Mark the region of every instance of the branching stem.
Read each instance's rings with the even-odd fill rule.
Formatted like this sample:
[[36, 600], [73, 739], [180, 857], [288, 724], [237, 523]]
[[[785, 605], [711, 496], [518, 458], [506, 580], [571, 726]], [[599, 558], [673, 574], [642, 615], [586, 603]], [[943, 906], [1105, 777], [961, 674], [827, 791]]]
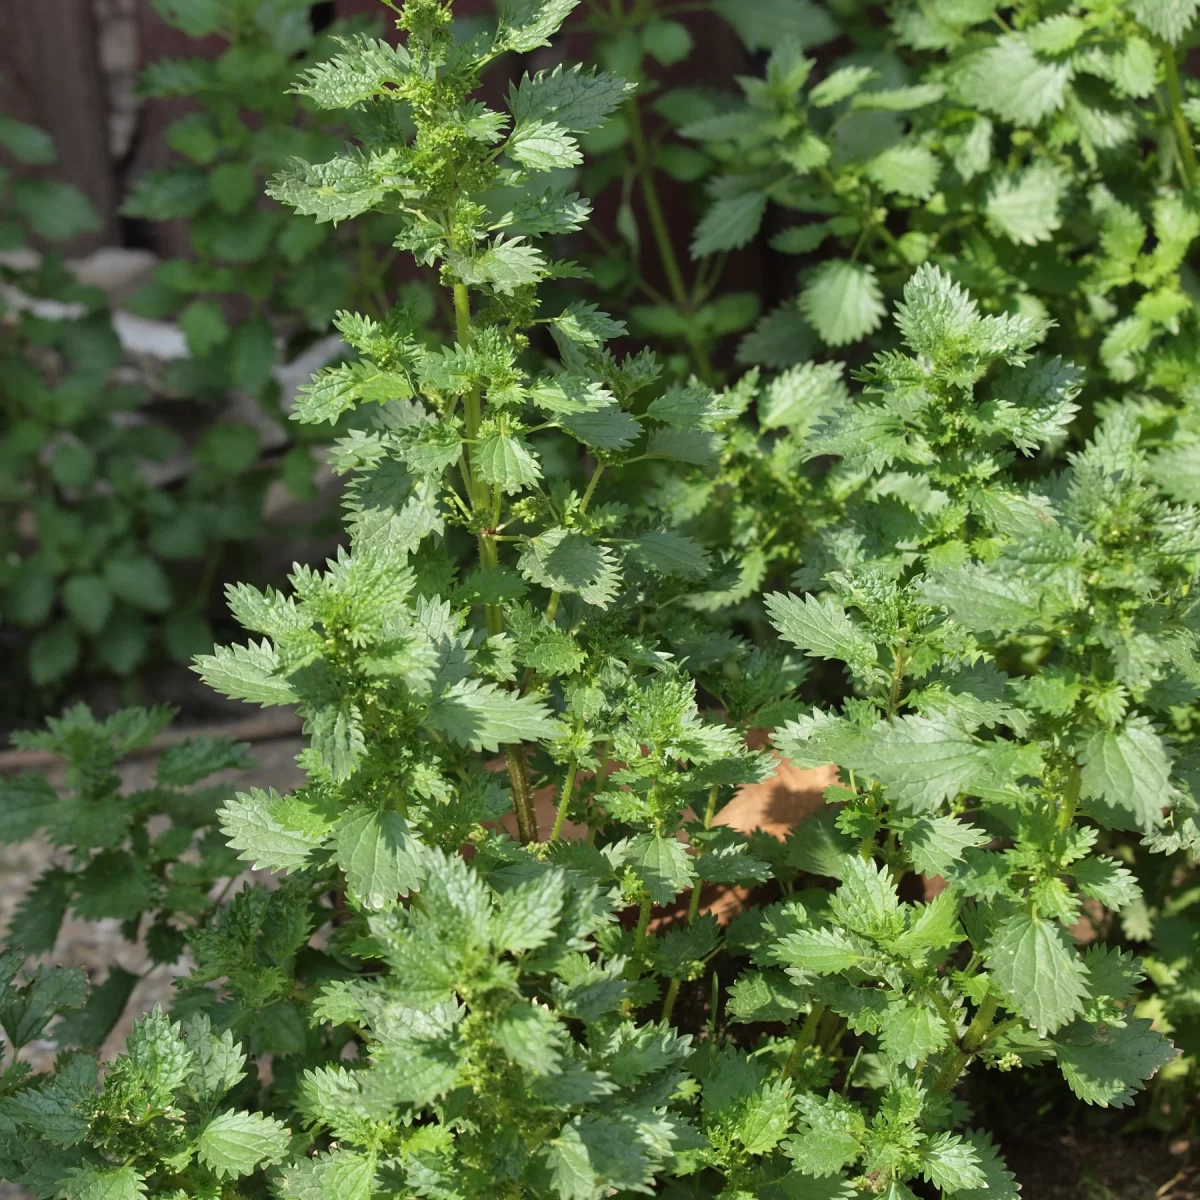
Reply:
[[[505, 746], [505, 755], [521, 841], [527, 845], [538, 841], [537, 816], [529, 781], [526, 759], [519, 746]], [[470, 344], [471, 336], [470, 298], [467, 285], [459, 283], [453, 289], [457, 340], [464, 348]], [[482, 511], [490, 514], [493, 497], [486, 485], [476, 485], [469, 470], [469, 449], [465, 448], [461, 460], [464, 481], [476, 516]], [[464, 397], [464, 413], [468, 443], [473, 444], [477, 437], [482, 421], [481, 399], [477, 389], [471, 388]], [[480, 564], [487, 569], [499, 567], [498, 547], [490, 531], [480, 531], [478, 535]], [[497, 605], [486, 605], [485, 620], [489, 636], [496, 636], [504, 631], [503, 609]]]

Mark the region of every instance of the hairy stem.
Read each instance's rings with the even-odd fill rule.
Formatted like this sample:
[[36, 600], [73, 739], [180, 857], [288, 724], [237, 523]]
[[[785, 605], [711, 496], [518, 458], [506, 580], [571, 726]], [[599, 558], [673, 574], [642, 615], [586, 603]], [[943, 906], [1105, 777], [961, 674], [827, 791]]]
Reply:
[[[505, 754], [521, 842], [528, 844], [538, 841], [537, 816], [528, 777], [527, 763], [520, 746], [505, 746]], [[489, 511], [492, 498], [486, 486], [480, 487], [473, 481], [469, 465], [470, 446], [476, 439], [482, 420], [481, 400], [477, 389], [471, 389], [464, 397], [464, 412], [468, 444], [461, 460], [464, 482], [467, 486], [469, 498], [475, 511]], [[455, 284], [453, 289], [457, 339], [462, 347], [469, 345], [471, 338], [469, 291], [465, 284]], [[493, 568], [499, 565], [498, 548], [491, 531], [480, 531], [478, 535], [479, 555], [482, 567]], [[504, 632], [503, 609], [496, 605], [486, 605], [485, 610], [486, 625], [490, 637]]]
[[640, 903], [638, 921], [634, 938], [634, 956], [639, 959], [644, 958], [648, 940], [648, 929], [653, 905], [649, 896], [645, 896]]
[[548, 841], [552, 843], [558, 840], [562, 831], [570, 801], [573, 795], [574, 785], [578, 769], [577, 761], [572, 761], [567, 773], [562, 790], [554, 824]]
[[510, 745], [505, 747], [505, 754], [510, 782], [512, 788], [520, 840], [527, 845], [538, 841], [539, 837], [536, 811], [529, 782], [527, 764], [520, 746]]
[[[710, 789], [704, 819], [703, 826], [706, 831], [711, 829], [715, 817], [718, 794], [718, 785], [713, 785]], [[689, 924], [693, 923], [698, 915], [701, 895], [700, 881], [698, 879], [692, 889], [687, 919]]]
[[984, 999], [977, 1012], [963, 1039], [964, 1048], [970, 1052], [976, 1051], [983, 1043], [993, 1025], [997, 1011], [999, 1002], [998, 996], [989, 993]]
[[998, 1007], [998, 998], [990, 993], [982, 1002], [962, 1041], [962, 1047], [956, 1046], [951, 1047], [934, 1083], [934, 1090], [947, 1093], [953, 1090], [976, 1052], [989, 1038]]
[[[670, 981], [662, 1009], [661, 1018], [664, 1022], [671, 1019], [682, 981], [676, 978]], [[692, 925], [698, 916], [701, 897], [701, 884], [698, 879], [692, 887], [687, 916], [687, 923]], [[710, 789], [704, 819], [704, 829], [710, 829], [715, 818], [718, 795], [718, 785], [713, 785]]]

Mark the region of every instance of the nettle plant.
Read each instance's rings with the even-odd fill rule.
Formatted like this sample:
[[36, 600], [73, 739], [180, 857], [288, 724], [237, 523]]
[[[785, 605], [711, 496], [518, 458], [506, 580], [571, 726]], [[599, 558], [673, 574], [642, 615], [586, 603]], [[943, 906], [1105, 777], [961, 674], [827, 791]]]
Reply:
[[[546, 279], [573, 271], [536, 242], [586, 220], [587, 203], [536, 177], [576, 159], [574, 135], [602, 123], [628, 90], [615, 76], [564, 69], [520, 79], [500, 113], [474, 97], [483, 70], [501, 54], [545, 45], [574, 7], [573, 0], [513, 0], [493, 30], [457, 39], [446, 0], [394, 5], [400, 46], [358, 37], [295, 85], [319, 104], [353, 106], [362, 144], [326, 164], [295, 163], [271, 188], [303, 211], [332, 221], [377, 208], [405, 217], [399, 243], [436, 271], [460, 318], [454, 344], [425, 349], [401, 306], [380, 320], [338, 317], [360, 359], [321, 373], [297, 406], [297, 419], [322, 422], [357, 406], [377, 419], [334, 447], [349, 482], [349, 544], [324, 571], [297, 567], [289, 593], [230, 588], [232, 611], [258, 639], [200, 658], [197, 668], [218, 690], [262, 705], [296, 704], [305, 721], [307, 783], [291, 796], [251, 788], [223, 806], [220, 827], [241, 858], [282, 875], [277, 887], [247, 886], [189, 939], [195, 965], [171, 1013], [146, 1016], [97, 1089], [93, 1061], [67, 1052], [49, 1076], [16, 1064], [0, 1082], [0, 1162], [9, 1178], [68, 1199], [276, 1194], [281, 1200], [629, 1195], [914, 1200], [919, 1194], [1016, 1200], [1017, 1186], [959, 1088], [967, 1074], [1055, 1062], [1077, 1097], [1120, 1108], [1176, 1051], [1133, 1007], [1143, 972], [1121, 948], [1076, 946], [1069, 929], [1138, 903], [1137, 879], [1108, 849], [1135, 829], [1159, 852], [1193, 847], [1195, 805], [1172, 756], [1188, 747], [1190, 686], [1200, 671], [1189, 613], [1200, 517], [1158, 495], [1131, 415], [1117, 411], [1061, 472], [1029, 482], [1016, 462], [1064, 439], [1081, 381], [1060, 359], [1032, 356], [1047, 326], [1033, 316], [987, 316], [936, 267], [916, 272], [896, 313], [901, 348], [875, 357], [856, 396], [830, 385], [793, 415], [802, 456], [833, 464], [810, 485], [820, 499], [791, 593], [766, 599], [783, 641], [846, 672], [843, 703], [804, 711], [798, 703], [805, 670], [774, 642], [758, 649], [679, 616], [691, 594], [730, 573], [656, 515], [655, 499], [688, 464], [712, 463], [757, 383], [717, 395], [696, 383], [663, 387], [648, 354], [618, 362], [603, 349], [616, 323], [594, 307], [543, 310]], [[747, 748], [744, 727], [764, 727], [796, 763], [839, 768], [825, 809], [783, 841], [722, 826], [720, 810], [739, 787], [772, 771], [771, 755]], [[53, 1010], [81, 1001], [73, 983], [40, 999], [41, 974], [13, 995], [18, 1050]], [[701, 883], [763, 887], [727, 928], [701, 912]], [[539, 326], [554, 335], [559, 361], [547, 364], [529, 348]], [[901, 900], [901, 885], [924, 874], [924, 900]]]
[[[1149, 3], [1105, 6], [1067, 5], [1050, 14], [1037, 5], [895, 5], [883, 30], [855, 5], [794, 15], [790, 39], [779, 38], [764, 77], [743, 79], [741, 100], [695, 120], [682, 130], [727, 164], [708, 182], [713, 201], [697, 228], [692, 252], [702, 256], [743, 246], [756, 237], [769, 205], [803, 214], [801, 221], [775, 233], [770, 244], [780, 253], [804, 256], [798, 296], [767, 316], [742, 348], [747, 361], [783, 367], [802, 361], [818, 348], [851, 346], [882, 329], [888, 306], [915, 265], [934, 260], [991, 309], [1054, 317], [1050, 348], [1087, 367], [1096, 396], [1109, 378], [1156, 398], [1144, 401], [1145, 418], [1162, 423], [1185, 414], [1195, 337], [1193, 307], [1181, 268], [1199, 229], [1188, 197], [1196, 186], [1193, 85], [1179, 74], [1194, 14], [1187, 5]], [[808, 51], [841, 33], [850, 36], [855, 48], [819, 67]]]
[[[160, 752], [147, 787], [125, 789], [118, 768], [168, 727], [176, 712], [168, 707], [124, 709], [101, 721], [81, 704], [48, 721], [44, 730], [13, 735], [13, 745], [22, 750], [51, 752], [64, 760], [61, 781], [32, 770], [0, 779], [0, 798], [6, 818], [0, 839], [13, 845], [40, 833], [56, 848], [56, 855], [17, 906], [4, 940], [32, 956], [53, 950], [66, 915], [88, 921], [117, 920], [127, 941], [144, 940], [151, 968], [176, 962], [184, 950], [187, 931], [206, 925], [215, 908], [214, 890], [243, 869], [219, 832], [216, 813], [234, 794], [228, 785], [195, 786], [216, 772], [252, 766], [246, 746], [223, 738], [197, 737], [178, 740]], [[93, 992], [83, 1010], [57, 1029], [60, 1041], [99, 1046], [121, 1015], [139, 977], [113, 963], [103, 984]]]

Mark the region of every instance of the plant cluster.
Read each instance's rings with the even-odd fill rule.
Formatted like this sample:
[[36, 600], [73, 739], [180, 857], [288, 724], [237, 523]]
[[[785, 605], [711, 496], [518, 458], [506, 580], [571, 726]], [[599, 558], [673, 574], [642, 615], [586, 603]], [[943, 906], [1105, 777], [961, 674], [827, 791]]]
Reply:
[[[77, 669], [127, 676], [160, 644], [182, 661], [212, 642], [201, 610], [186, 601], [164, 564], [209, 555], [220, 534], [206, 518], [226, 476], [227, 462], [219, 451], [220, 433], [210, 434], [198, 450], [201, 467], [188, 488], [170, 492], [152, 487], [141, 467], [179, 454], [181, 439], [162, 422], [145, 417], [146, 389], [120, 378], [121, 349], [102, 290], [80, 284], [56, 250], [34, 253], [33, 240], [53, 245], [96, 227], [97, 218], [82, 192], [56, 180], [6, 168], [0, 178], [5, 260], [0, 266], [0, 397], [3, 403], [3, 445], [0, 460], [0, 614], [6, 626], [7, 653], [22, 663], [36, 689], [52, 689]], [[19, 165], [35, 167], [54, 162], [54, 147], [40, 130], [6, 117], [0, 125], [0, 142]]]
[[[295, 705], [304, 721], [306, 784], [290, 795], [251, 787], [221, 805], [220, 835], [243, 861], [280, 877], [243, 888], [187, 936], [193, 962], [170, 1012], [144, 1016], [105, 1075], [72, 1047], [72, 1016], [52, 1027], [64, 1048], [52, 1074], [32, 1075], [16, 1054], [57, 1012], [83, 1002], [78, 976], [45, 970], [21, 985], [12, 959], [0, 1016], [15, 1052], [0, 1085], [0, 1175], [66, 1200], [273, 1194], [283, 1200], [622, 1196], [1015, 1200], [1019, 1189], [972, 1104], [987, 1074], [1052, 1066], [1082, 1103], [1122, 1109], [1178, 1052], [1150, 1017], [1187, 1011], [1190, 956], [1170, 875], [1200, 844], [1191, 762], [1200, 658], [1194, 596], [1200, 565], [1200, 515], [1159, 479], [1159, 443], [1139, 401], [1081, 408], [1088, 380], [1060, 351], [1048, 309], [964, 287], [935, 253], [906, 275], [888, 332], [846, 384], [841, 365], [805, 362], [764, 383], [756, 371], [726, 389], [664, 371], [652, 353], [615, 354], [625, 324], [560, 286], [583, 271], [554, 253], [588, 221], [590, 204], [567, 184], [587, 138], [630, 102], [631, 84], [612, 72], [561, 66], [521, 75], [497, 108], [480, 98], [483, 73], [499, 58], [548, 46], [578, 0], [504, 0], [494, 26], [455, 26], [452, 0], [388, 0], [399, 40], [347, 35], [329, 61], [303, 66], [293, 88], [320, 110], [349, 110], [355, 144], [324, 162], [297, 158], [271, 180], [271, 196], [324, 224], [380, 213], [454, 307], [454, 338], [432, 346], [412, 305], [335, 317], [356, 358], [318, 373], [292, 413], [314, 427], [356, 415], [331, 450], [346, 483], [347, 543], [323, 569], [298, 565], [286, 590], [230, 587], [230, 609], [251, 638], [197, 659], [200, 675], [223, 694], [261, 705]], [[723, 824], [722, 807], [775, 766], [749, 735], [759, 729], [797, 766], [837, 768], [822, 810], [781, 839]], [[802, 93], [813, 66], [782, 37], [757, 97]], [[867, 76], [834, 66], [813, 89], [825, 110], [857, 96]], [[739, 887], [747, 900], [728, 925], [703, 912], [702, 886]], [[1145, 966], [1129, 950], [1155, 922], [1165, 941]], [[773, 1], [762, 9], [785, 28], [809, 7]], [[811, 149], [819, 136], [784, 113], [779, 122]], [[852, 112], [905, 112], [892, 97]], [[1144, 1012], [1146, 971], [1161, 990]]]
[[[246, 746], [223, 738], [193, 737], [176, 741], [161, 752], [148, 787], [126, 791], [118, 767], [164, 731], [176, 713], [168, 707], [124, 709], [101, 722], [82, 704], [48, 720], [44, 731], [13, 735], [17, 749], [53, 753], [65, 761], [57, 788], [43, 773], [28, 771], [0, 780], [0, 799], [6, 817], [0, 840], [12, 845], [41, 834], [56, 850], [56, 856], [23, 897], [5, 933], [6, 940], [33, 956], [53, 951], [66, 915], [84, 921], [119, 920], [126, 941], [143, 940], [152, 968], [175, 963], [184, 951], [187, 932], [205, 926], [216, 908], [215, 885], [231, 882], [242, 868], [218, 831], [218, 811], [234, 794], [227, 785], [194, 786], [220, 771], [250, 767]], [[103, 985], [94, 990], [81, 1012], [58, 1027], [60, 1037], [88, 1048], [100, 1045], [120, 1016], [139, 977], [113, 963]]]

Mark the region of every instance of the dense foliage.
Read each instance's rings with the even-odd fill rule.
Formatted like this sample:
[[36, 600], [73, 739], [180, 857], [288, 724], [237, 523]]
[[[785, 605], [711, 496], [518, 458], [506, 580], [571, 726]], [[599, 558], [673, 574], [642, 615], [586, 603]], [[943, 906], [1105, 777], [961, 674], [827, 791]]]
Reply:
[[[589, 222], [590, 203], [572, 188], [582, 143], [618, 119], [637, 141], [632, 82], [609, 71], [557, 65], [518, 76], [497, 106], [480, 98], [493, 62], [549, 45], [578, 0], [504, 0], [494, 25], [454, 24], [451, 0], [386, 1], [400, 38], [345, 35], [328, 61], [303, 65], [291, 87], [319, 112], [344, 112], [355, 143], [322, 162], [297, 156], [269, 182], [270, 195], [323, 226], [381, 215], [454, 312], [454, 335], [432, 345], [418, 304], [335, 317], [356, 358], [320, 371], [294, 405], [297, 423], [338, 427], [330, 461], [346, 477], [347, 543], [323, 569], [297, 565], [286, 589], [229, 588], [229, 607], [250, 638], [197, 659], [198, 673], [223, 694], [264, 706], [295, 705], [304, 721], [306, 784], [290, 795], [252, 787], [225, 799], [196, 856], [178, 862], [212, 805], [172, 791], [238, 755], [211, 745], [165, 756], [151, 796], [118, 798], [110, 765], [158, 716], [67, 714], [44, 743], [77, 757], [67, 798], [28, 778], [3, 793], [75, 855], [60, 884], [82, 916], [126, 903], [130, 929], [184, 930], [191, 957], [170, 1012], [145, 1015], [102, 1075], [88, 1053], [101, 1017], [78, 972], [3, 961], [0, 1018], [14, 1052], [0, 1083], [0, 1175], [66, 1200], [274, 1194], [283, 1200], [607, 1196], [1014, 1199], [1019, 1188], [970, 1104], [985, 1073], [1052, 1067], [1083, 1104], [1122, 1109], [1160, 1069], [1182, 1070], [1167, 1031], [1194, 1023], [1189, 896], [1178, 887], [1200, 847], [1194, 766], [1200, 518], [1163, 464], [1189, 447], [1188, 392], [1155, 372], [1190, 342], [1183, 310], [1155, 325], [1180, 282], [1191, 226], [1190, 144], [1172, 56], [1193, 12], [1148, 4], [1055, 14], [902, 8], [869, 39], [874, 65], [804, 56], [839, 30], [801, 0], [720, 9], [751, 43], [772, 45], [765, 81], [745, 78], [746, 108], [721, 104], [683, 129], [723, 162], [694, 248], [716, 255], [751, 237], [770, 200], [812, 209], [800, 180], [817, 171], [826, 219], [789, 236], [807, 254], [856, 230], [851, 256], [816, 259], [799, 303], [768, 327], [793, 357], [722, 388], [710, 357], [684, 365], [720, 329], [700, 312], [720, 266], [696, 277], [665, 370], [650, 351], [615, 352], [628, 327], [597, 304], [578, 264], [556, 257]], [[766, 729], [772, 746], [800, 767], [833, 768], [823, 808], [781, 840], [723, 823], [723, 806], [776, 767], [753, 733]], [[1162, 84], [1166, 95], [1158, 158], [1131, 171], [1098, 112]], [[609, 61], [681, 58], [688, 46], [648, 10], [615, 4]], [[1114, 244], [1106, 211], [1133, 233], [1148, 216], [1121, 281], [1097, 285], [1092, 264], [1042, 295], [1032, 283]], [[276, 880], [246, 883], [208, 913], [203, 888], [233, 868], [222, 845]], [[808, 358], [813, 336], [836, 348], [876, 332], [854, 369]], [[48, 1030], [64, 1049], [51, 1073], [35, 1075], [16, 1055]], [[725, 925], [703, 910], [702, 885], [738, 889], [739, 914]], [[1050, 240], [1069, 195], [1101, 221]], [[1122, 359], [1102, 349], [1132, 319], [1149, 331]], [[149, 812], [167, 811], [177, 827], [148, 843]], [[79, 811], [121, 813], [98, 839]], [[631, 177], [654, 212], [642, 147]], [[1045, 112], [994, 112], [1041, 95]], [[1155, 938], [1146, 966], [1130, 949]]]

